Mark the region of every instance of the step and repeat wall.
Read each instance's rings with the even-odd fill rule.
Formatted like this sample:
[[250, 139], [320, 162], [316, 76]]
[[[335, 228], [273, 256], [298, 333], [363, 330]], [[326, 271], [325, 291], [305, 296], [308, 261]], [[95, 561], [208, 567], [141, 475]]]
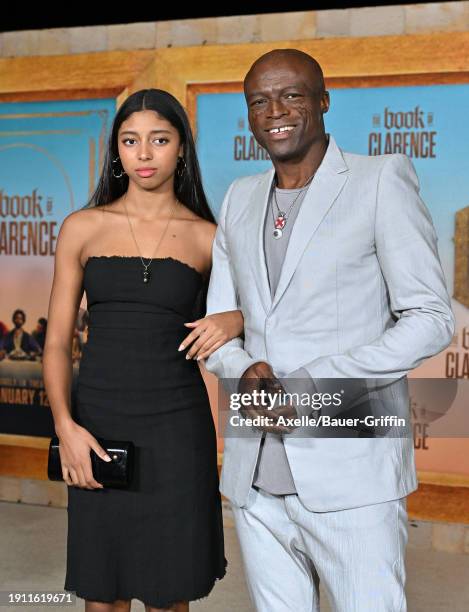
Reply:
[[[0, 103], [0, 297], [0, 434], [45, 437], [53, 435], [53, 423], [42, 379], [42, 350], [47, 332], [47, 309], [53, 273], [55, 245], [61, 223], [69, 213], [82, 207], [96, 185], [116, 105], [116, 98]], [[469, 475], [467, 412], [469, 368], [469, 124], [466, 119], [469, 102], [469, 83], [433, 84], [330, 87], [331, 109], [325, 116], [326, 131], [332, 133], [341, 149], [360, 154], [406, 153], [413, 161], [420, 181], [421, 194], [432, 215], [438, 237], [439, 251], [458, 326], [451, 345], [411, 374], [422, 383], [413, 387], [411, 402], [418, 469]], [[240, 82], [197, 87], [190, 107], [205, 188], [216, 218], [226, 189], [234, 178], [264, 171], [272, 165], [266, 152], [256, 142], [249, 128], [244, 97]], [[82, 349], [87, 337], [86, 301], [84, 297], [78, 314], [72, 348], [75, 383]], [[21, 341], [14, 341], [14, 329], [22, 329]], [[211, 380], [211, 399], [216, 402], [216, 388]], [[427, 379], [439, 379], [435, 387]]]
[[[365, 155], [404, 153], [410, 157], [419, 177], [421, 196], [431, 213], [438, 238], [438, 248], [457, 322], [455, 335], [450, 347], [412, 372], [410, 385], [414, 440], [418, 469], [429, 471], [469, 474], [469, 417], [467, 408], [469, 400], [469, 124], [465, 119], [469, 101], [469, 84], [433, 85], [352, 88], [329, 88], [331, 107], [325, 118], [326, 131], [331, 132], [342, 150]], [[266, 171], [272, 164], [265, 150], [257, 144], [249, 128], [245, 99], [241, 91], [210, 92], [197, 95], [197, 124], [198, 148], [205, 184], [216, 215], [231, 180], [237, 177]], [[400, 220], [396, 219], [395, 232], [401, 231]]]
[[[114, 99], [8, 103], [0, 104], [0, 266], [1, 273], [0, 337], [0, 433], [50, 437], [55, 432], [42, 377], [42, 354], [47, 328], [48, 304], [53, 275], [55, 246], [60, 226], [67, 215], [83, 206], [97, 182], [110, 127], [117, 107]], [[84, 303], [77, 314], [77, 323], [73, 341], [73, 370], [75, 383], [83, 344], [86, 340], [86, 312]]]

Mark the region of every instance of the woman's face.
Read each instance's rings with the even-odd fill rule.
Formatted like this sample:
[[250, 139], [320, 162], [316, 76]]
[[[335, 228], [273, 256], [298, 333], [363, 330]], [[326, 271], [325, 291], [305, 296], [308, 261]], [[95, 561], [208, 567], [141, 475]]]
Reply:
[[119, 155], [122, 165], [130, 180], [145, 189], [152, 190], [158, 188], [169, 181], [173, 183], [178, 157], [183, 155], [183, 149], [177, 129], [168, 121], [152, 109], [135, 112], [126, 119], [121, 125], [118, 132], [118, 147]]

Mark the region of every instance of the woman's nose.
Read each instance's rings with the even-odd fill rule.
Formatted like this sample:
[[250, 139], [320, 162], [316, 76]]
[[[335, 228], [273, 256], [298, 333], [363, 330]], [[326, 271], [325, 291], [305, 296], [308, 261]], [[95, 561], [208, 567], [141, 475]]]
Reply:
[[151, 154], [150, 149], [148, 143], [143, 143], [140, 145], [139, 152], [139, 158], [142, 159], [147, 159], [151, 158]]

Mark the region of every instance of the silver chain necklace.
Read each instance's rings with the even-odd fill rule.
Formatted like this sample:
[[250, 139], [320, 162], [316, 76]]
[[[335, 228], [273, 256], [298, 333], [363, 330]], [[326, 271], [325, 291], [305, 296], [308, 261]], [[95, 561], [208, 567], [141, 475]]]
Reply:
[[[272, 201], [272, 212], [274, 224], [273, 238], [280, 239], [283, 234], [283, 230], [286, 224], [287, 220], [294, 205], [305, 188], [307, 187], [314, 177], [316, 172], [314, 172], [304, 185], [300, 188], [299, 192], [288, 209], [287, 212], [281, 211], [277, 201], [276, 189], [274, 184], [274, 189]], [[277, 209], [277, 215], [275, 215], [273, 205], [274, 201]]]
[[169, 217], [164, 230], [157, 244], [152, 257], [147, 264], [145, 263], [140, 251], [137, 241], [134, 234], [130, 220], [125, 202], [127, 194], [127, 191], [123, 201], [124, 206], [130, 230], [138, 252], [140, 257], [141, 261], [143, 267], [142, 276], [143, 283], [147, 284], [151, 278], [149, 268], [164, 237], [168, 228], [170, 222], [172, 218], [175, 207], [179, 202], [177, 199], [171, 206], [171, 213]]

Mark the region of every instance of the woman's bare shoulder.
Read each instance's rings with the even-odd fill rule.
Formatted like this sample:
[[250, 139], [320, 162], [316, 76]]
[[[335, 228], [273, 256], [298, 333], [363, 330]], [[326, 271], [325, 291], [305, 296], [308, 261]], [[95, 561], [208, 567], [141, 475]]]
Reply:
[[193, 227], [191, 233], [194, 235], [196, 242], [199, 246], [207, 255], [211, 260], [212, 247], [217, 227], [216, 224], [208, 220], [199, 217], [193, 221]]
[[217, 228], [216, 224], [208, 220], [199, 218], [199, 229], [202, 239], [207, 240], [213, 241], [214, 236]]
[[209, 239], [213, 240], [217, 227], [216, 223], [202, 217], [187, 207], [183, 205], [182, 217], [192, 226], [190, 231], [203, 240]]
[[183, 219], [185, 227], [184, 233], [191, 238], [190, 240], [191, 248], [196, 248], [202, 256], [205, 263], [205, 267], [208, 273], [211, 267], [211, 258], [213, 242], [217, 227], [216, 223], [201, 217], [193, 211], [184, 206], [181, 216]]
[[57, 247], [60, 253], [65, 249], [66, 252], [80, 254], [85, 246], [87, 241], [96, 234], [107, 220], [110, 205], [103, 206], [96, 206], [84, 207], [68, 214], [64, 219], [61, 225], [58, 240]]
[[217, 226], [215, 223], [210, 222], [206, 222], [203, 231], [203, 240], [206, 247], [211, 254]]
[[117, 201], [104, 205], [84, 207], [68, 214], [65, 218], [62, 225], [66, 225], [66, 228], [71, 231], [75, 229], [78, 230], [83, 227], [84, 228], [91, 226], [95, 227], [97, 223], [102, 222], [107, 220], [106, 215], [115, 211]]
[[102, 207], [93, 207], [95, 206], [79, 209], [68, 214], [65, 218], [62, 225], [67, 225], [70, 229], [75, 228], [79, 228], [80, 226], [95, 223], [101, 217], [99, 216], [103, 214]]

